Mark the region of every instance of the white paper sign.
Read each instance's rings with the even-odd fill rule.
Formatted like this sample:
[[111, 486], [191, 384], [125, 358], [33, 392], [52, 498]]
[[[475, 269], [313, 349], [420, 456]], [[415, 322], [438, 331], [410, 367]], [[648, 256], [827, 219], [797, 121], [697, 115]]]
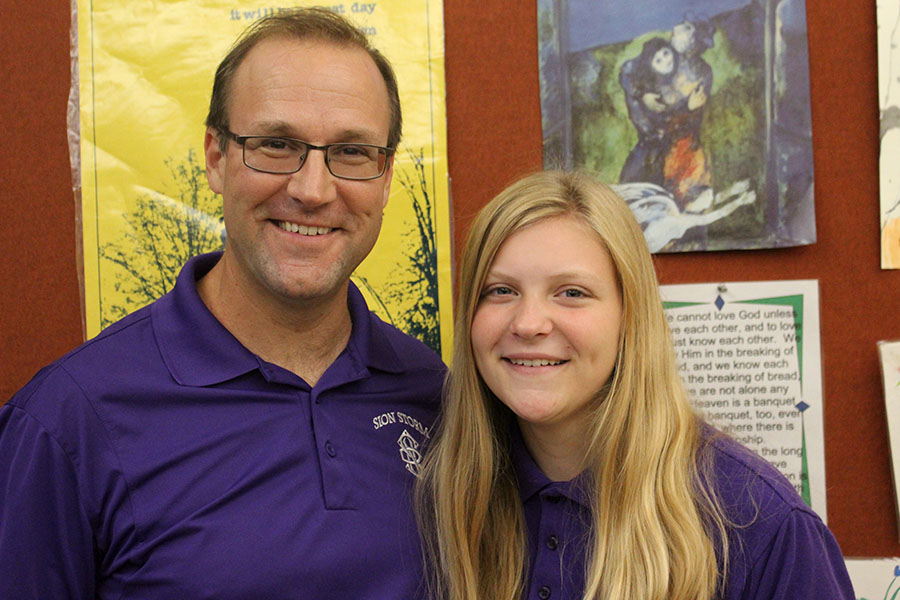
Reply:
[[812, 508], [824, 518], [826, 514], [819, 325], [818, 286], [815, 280], [669, 285], [661, 288], [681, 373], [695, 406], [707, 420], [765, 458], [783, 473]]
[[858, 600], [900, 600], [900, 558], [886, 558], [884, 559], [846, 559], [846, 563], [854, 589], [855, 595]]
[[[888, 429], [896, 503], [898, 511], [900, 511], [900, 341], [880, 341], [878, 346], [882, 369], [885, 405]], [[898, 523], [900, 523], [900, 512], [898, 513]]]

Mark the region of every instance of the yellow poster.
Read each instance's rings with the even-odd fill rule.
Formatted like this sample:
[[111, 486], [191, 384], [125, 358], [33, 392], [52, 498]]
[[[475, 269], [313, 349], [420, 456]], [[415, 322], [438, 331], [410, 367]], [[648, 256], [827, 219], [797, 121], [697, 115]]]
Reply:
[[[78, 38], [81, 174], [86, 328], [88, 336], [171, 290], [182, 264], [193, 255], [221, 248], [225, 239], [221, 200], [208, 189], [204, 168], [204, 125], [215, 68], [237, 36], [253, 21], [284, 8], [253, 0], [238, 4], [216, 0], [162, 0], [154, 2], [123, 2], [119, 0], [79, 1]], [[419, 338], [449, 360], [452, 333], [451, 238], [446, 146], [442, 1], [379, 0], [372, 2], [301, 2], [286, 6], [325, 6], [357, 23], [391, 61], [397, 73], [404, 123], [404, 137], [396, 153], [394, 179], [381, 235], [373, 251], [352, 277], [370, 306], [380, 317]]]

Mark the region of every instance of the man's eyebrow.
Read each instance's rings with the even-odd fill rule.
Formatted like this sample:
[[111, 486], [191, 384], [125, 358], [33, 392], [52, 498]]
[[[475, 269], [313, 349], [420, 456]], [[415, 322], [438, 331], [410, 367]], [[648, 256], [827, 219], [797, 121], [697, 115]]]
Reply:
[[378, 136], [373, 132], [369, 132], [365, 130], [345, 130], [339, 134], [339, 141], [356, 142], [368, 143], [375, 144], [379, 142]]
[[284, 121], [261, 121], [253, 125], [254, 132], [258, 132], [259, 134], [272, 135], [286, 137], [296, 137], [292, 127]]
[[[310, 141], [301, 136], [289, 123], [279, 120], [273, 121], [260, 121], [252, 125], [252, 131], [244, 135], [267, 135], [300, 139], [304, 141]], [[338, 133], [329, 143], [354, 142], [381, 145], [380, 137], [377, 133], [369, 131], [365, 129], [347, 129]]]

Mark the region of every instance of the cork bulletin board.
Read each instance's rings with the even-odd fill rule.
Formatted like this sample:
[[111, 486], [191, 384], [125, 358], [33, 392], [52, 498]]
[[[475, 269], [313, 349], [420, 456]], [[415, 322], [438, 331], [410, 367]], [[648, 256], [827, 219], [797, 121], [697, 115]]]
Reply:
[[[900, 272], [880, 269], [878, 163], [879, 136], [875, 2], [839, 0], [827, 3], [807, 1], [815, 175], [817, 243], [793, 248], [660, 255], [655, 259], [661, 281], [666, 284], [758, 280], [815, 279], [819, 281], [828, 521], [847, 557], [900, 556], [900, 548], [877, 341], [900, 338]], [[5, 401], [43, 366], [83, 341], [81, 301], [77, 264], [76, 223], [66, 132], [66, 110], [70, 79], [70, 11], [68, 3], [54, 3], [39, 11], [21, 11], [1, 25], [0, 120], [4, 125], [4, 142], [0, 147], [3, 218], [0, 222], [0, 353], [0, 402]], [[449, 169], [457, 251], [475, 212], [512, 179], [542, 166], [540, 95], [537, 58], [537, 9], [534, 1], [444, 0]]]

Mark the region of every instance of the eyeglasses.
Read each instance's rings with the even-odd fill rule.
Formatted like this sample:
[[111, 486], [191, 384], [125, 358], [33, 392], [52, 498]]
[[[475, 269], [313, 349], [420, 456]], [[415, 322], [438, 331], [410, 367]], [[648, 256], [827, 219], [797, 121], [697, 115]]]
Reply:
[[369, 180], [381, 177], [386, 171], [388, 159], [394, 152], [393, 148], [357, 143], [336, 143], [318, 146], [294, 138], [267, 136], [242, 136], [226, 130], [226, 134], [242, 147], [242, 156], [244, 165], [256, 171], [273, 174], [290, 174], [299, 171], [303, 166], [311, 150], [320, 150], [324, 152], [327, 169], [335, 177], [351, 180]]

